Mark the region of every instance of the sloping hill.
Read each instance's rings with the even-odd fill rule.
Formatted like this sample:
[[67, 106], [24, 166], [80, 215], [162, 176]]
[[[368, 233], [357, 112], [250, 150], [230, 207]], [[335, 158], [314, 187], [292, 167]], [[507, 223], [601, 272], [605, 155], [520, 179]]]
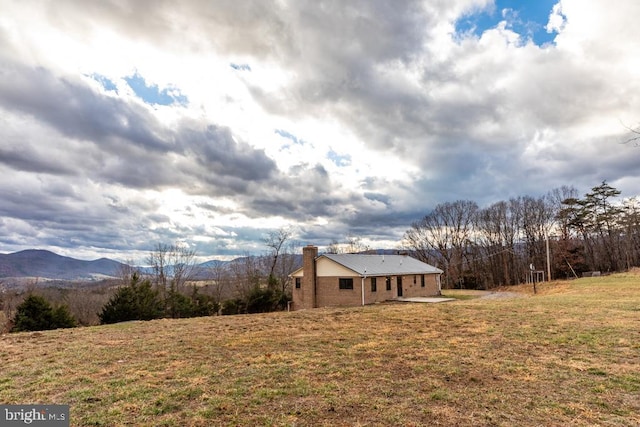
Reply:
[[540, 285], [539, 294], [503, 300], [474, 299], [435, 304], [383, 304], [351, 308], [327, 308], [293, 312], [122, 323], [108, 326], [0, 335], [0, 401], [5, 403], [56, 402], [72, 405], [71, 425], [280, 426], [553, 426], [640, 426], [640, 390], [638, 316], [640, 308], [640, 275], [617, 275]]
[[0, 277], [38, 277], [51, 279], [70, 280], [90, 279], [99, 276], [115, 276], [123, 264], [116, 261], [105, 258], [90, 261], [80, 260], [63, 256], [44, 250], [26, 250], [9, 254], [0, 254]]

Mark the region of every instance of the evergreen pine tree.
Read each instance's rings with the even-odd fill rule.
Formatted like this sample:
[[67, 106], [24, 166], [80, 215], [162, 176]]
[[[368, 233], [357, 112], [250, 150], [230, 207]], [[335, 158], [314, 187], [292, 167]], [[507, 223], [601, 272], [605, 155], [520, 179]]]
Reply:
[[119, 288], [103, 308], [99, 316], [101, 324], [106, 324], [134, 320], [149, 320], [163, 317], [164, 309], [163, 304], [159, 296], [158, 291], [153, 289], [149, 280], [141, 281], [140, 277], [136, 272], [132, 277], [129, 285], [124, 287]]
[[52, 307], [50, 303], [43, 297], [38, 295], [30, 294], [17, 308], [16, 314], [14, 318], [14, 325], [11, 332], [48, 330], [60, 328], [67, 328], [76, 326], [77, 322], [70, 312], [67, 306], [63, 305]]

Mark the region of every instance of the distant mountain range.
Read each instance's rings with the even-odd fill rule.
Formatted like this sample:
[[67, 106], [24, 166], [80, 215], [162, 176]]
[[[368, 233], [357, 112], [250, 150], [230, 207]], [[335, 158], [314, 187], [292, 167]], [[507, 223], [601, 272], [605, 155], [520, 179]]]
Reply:
[[[30, 249], [8, 254], [0, 254], [0, 281], [7, 285], [23, 284], [36, 279], [41, 280], [41, 285], [48, 281], [59, 282], [90, 282], [119, 277], [119, 272], [128, 266], [117, 261], [105, 258], [89, 261], [62, 256], [47, 250]], [[203, 279], [209, 277], [202, 271], [227, 263], [227, 261], [211, 260], [198, 265], [194, 275], [194, 279]], [[147, 267], [137, 267], [141, 272], [151, 274], [151, 269]]]
[[[59, 255], [46, 250], [30, 249], [8, 254], [0, 254], [0, 281], [8, 283], [7, 279], [21, 279], [25, 278], [58, 281], [97, 281], [105, 279], [118, 277], [121, 270], [128, 265], [106, 258], [102, 258], [90, 261], [76, 259]], [[205, 270], [229, 262], [227, 261], [211, 260], [198, 265], [200, 271], [196, 272], [195, 279], [206, 278], [206, 275], [201, 275]], [[396, 253], [396, 250], [376, 250], [371, 252], [380, 254], [385, 253]], [[297, 255], [296, 265], [302, 265], [301, 255]], [[144, 272], [149, 268], [140, 268]]]
[[56, 280], [97, 280], [109, 277], [115, 277], [125, 264], [105, 258], [89, 261], [80, 260], [63, 256], [44, 250], [25, 250], [9, 254], [0, 254], [0, 278], [32, 277]]

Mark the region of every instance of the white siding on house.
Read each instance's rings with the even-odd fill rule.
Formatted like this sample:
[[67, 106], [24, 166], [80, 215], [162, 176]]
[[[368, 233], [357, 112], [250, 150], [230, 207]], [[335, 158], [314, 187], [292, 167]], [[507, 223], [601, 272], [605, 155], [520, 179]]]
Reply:
[[339, 277], [337, 276], [349, 277], [358, 276], [357, 273], [329, 259], [324, 257], [320, 257], [317, 261], [316, 268], [316, 273], [318, 277]]

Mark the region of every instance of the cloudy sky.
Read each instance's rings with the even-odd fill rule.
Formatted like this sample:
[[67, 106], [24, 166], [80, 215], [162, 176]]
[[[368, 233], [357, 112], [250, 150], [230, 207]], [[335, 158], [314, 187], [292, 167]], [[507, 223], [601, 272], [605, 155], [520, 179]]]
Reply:
[[605, 180], [628, 196], [640, 193], [640, 147], [622, 143], [640, 121], [640, 1], [619, 0], [614, 4], [600, 0], [414, 0], [246, 0], [168, 1], [134, 0], [0, 0], [0, 253], [36, 247], [79, 258], [139, 259], [157, 243], [183, 242], [207, 259], [264, 252], [263, 236], [271, 230], [289, 226], [298, 242], [324, 245], [353, 234], [372, 247], [396, 248], [409, 225], [439, 203], [467, 198], [483, 205], [517, 196], [538, 196], [561, 185], [573, 185], [582, 194]]

